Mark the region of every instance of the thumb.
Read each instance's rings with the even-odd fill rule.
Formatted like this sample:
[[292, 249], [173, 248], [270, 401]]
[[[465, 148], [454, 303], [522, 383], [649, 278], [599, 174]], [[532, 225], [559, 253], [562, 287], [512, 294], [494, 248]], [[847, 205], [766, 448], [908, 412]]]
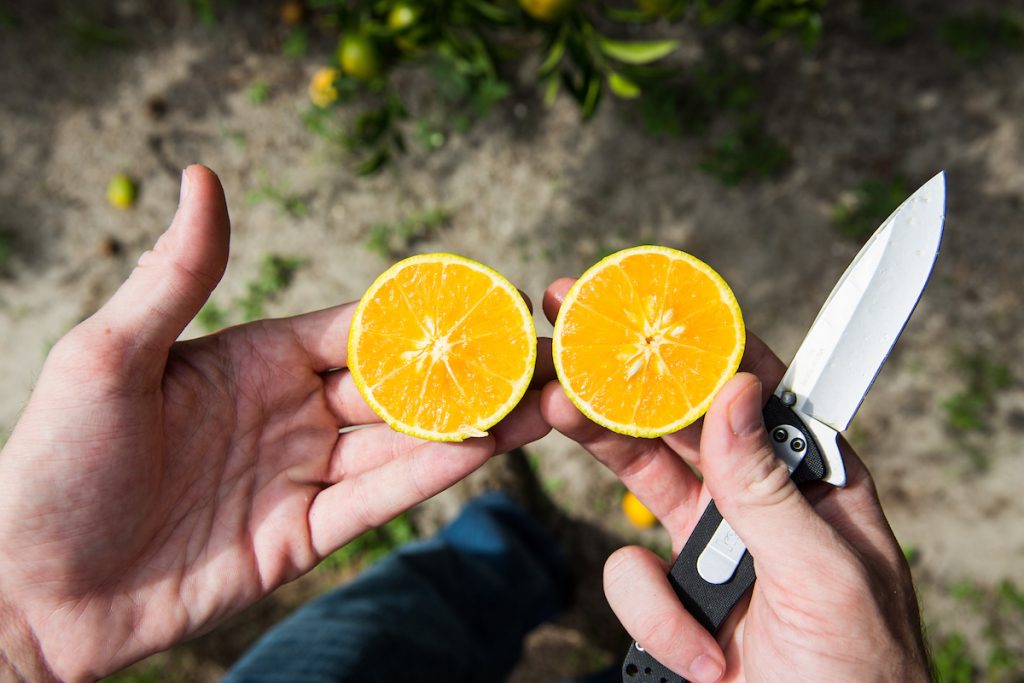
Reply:
[[178, 209], [168, 230], [163, 233], [152, 250], [143, 253], [131, 275], [95, 317], [107, 327], [118, 331], [129, 345], [166, 352], [204, 304], [224, 273], [229, 249], [230, 223], [223, 191], [218, 177], [205, 166], [191, 165], [183, 173]]
[[762, 388], [757, 376], [741, 372], [726, 384], [715, 398], [706, 415], [701, 438], [700, 466], [707, 486], [719, 510], [745, 544], [755, 561], [759, 575], [791, 575], [787, 569], [799, 571], [806, 566], [810, 552], [833, 546], [835, 533], [813, 509], [790, 478], [786, 465], [776, 458], [765, 428], [762, 415]]

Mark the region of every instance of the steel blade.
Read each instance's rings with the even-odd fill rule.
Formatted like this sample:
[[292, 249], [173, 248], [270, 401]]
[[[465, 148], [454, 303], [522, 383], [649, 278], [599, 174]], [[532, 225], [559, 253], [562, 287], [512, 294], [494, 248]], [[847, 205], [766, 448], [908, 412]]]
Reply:
[[945, 175], [939, 173], [908, 198], [881, 226], [856, 256], [827, 299], [797, 352], [776, 393], [793, 392], [796, 409], [839, 431], [846, 429], [911, 315], [925, 287], [939, 250], [945, 214]]

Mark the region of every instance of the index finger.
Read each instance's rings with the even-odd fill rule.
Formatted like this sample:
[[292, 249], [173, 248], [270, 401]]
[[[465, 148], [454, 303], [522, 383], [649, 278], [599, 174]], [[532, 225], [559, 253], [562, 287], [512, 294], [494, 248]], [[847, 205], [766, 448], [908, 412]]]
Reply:
[[358, 302], [347, 303], [291, 317], [268, 321], [267, 324], [284, 326], [309, 357], [313, 370], [319, 372], [346, 367], [349, 330], [356, 306]]

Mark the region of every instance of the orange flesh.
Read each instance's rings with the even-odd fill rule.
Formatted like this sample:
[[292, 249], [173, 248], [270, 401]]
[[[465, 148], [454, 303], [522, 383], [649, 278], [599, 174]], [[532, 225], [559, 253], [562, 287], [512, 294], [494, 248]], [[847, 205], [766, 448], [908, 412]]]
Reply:
[[640, 435], [684, 426], [703, 414], [714, 393], [736, 370], [745, 340], [739, 309], [726, 284], [703, 264], [658, 251], [631, 254], [620, 260], [596, 266], [580, 280], [574, 299], [571, 293], [558, 322], [556, 349], [560, 378], [580, 407], [607, 426]]
[[395, 428], [452, 436], [452, 440], [480, 435], [502, 416], [495, 412], [522, 396], [524, 375], [532, 374], [534, 336], [519, 323], [529, 313], [516, 291], [498, 286], [491, 275], [458, 262], [421, 262], [399, 270], [379, 287], [357, 315], [359, 331], [350, 353], [356, 358], [357, 383], [371, 404]]

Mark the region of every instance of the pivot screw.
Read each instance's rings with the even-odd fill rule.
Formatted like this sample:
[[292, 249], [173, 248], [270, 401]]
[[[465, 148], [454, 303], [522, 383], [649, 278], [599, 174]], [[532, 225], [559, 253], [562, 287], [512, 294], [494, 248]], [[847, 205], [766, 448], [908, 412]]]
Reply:
[[794, 438], [790, 443], [790, 447], [793, 451], [798, 452], [802, 452], [806, 447], [806, 443], [803, 439], [799, 438]]
[[779, 427], [772, 431], [772, 437], [776, 442], [781, 443], [785, 442], [788, 437], [787, 431], [783, 428]]

